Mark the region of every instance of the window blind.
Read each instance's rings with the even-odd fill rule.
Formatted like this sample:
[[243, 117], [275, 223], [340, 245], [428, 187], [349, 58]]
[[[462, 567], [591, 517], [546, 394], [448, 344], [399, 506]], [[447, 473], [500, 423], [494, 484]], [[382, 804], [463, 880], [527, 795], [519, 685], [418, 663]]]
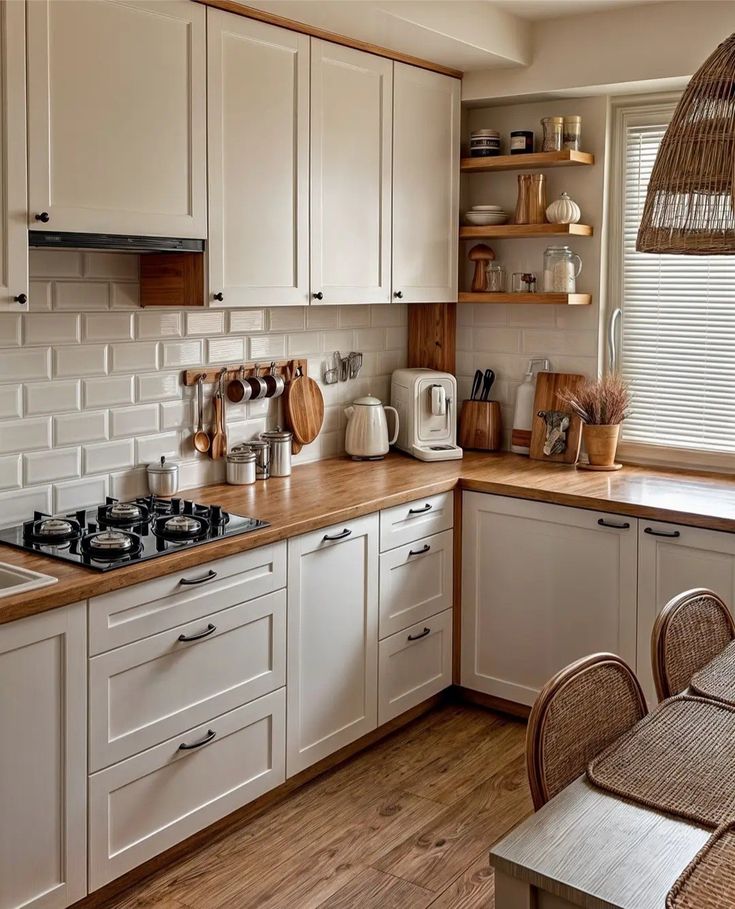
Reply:
[[623, 425], [623, 439], [632, 442], [709, 451], [735, 451], [735, 256], [677, 256], [636, 253], [635, 244], [652, 167], [668, 122], [660, 113], [647, 125], [640, 116], [624, 127], [623, 152], [622, 211], [623, 215], [621, 372], [631, 385], [632, 397], [630, 416]]

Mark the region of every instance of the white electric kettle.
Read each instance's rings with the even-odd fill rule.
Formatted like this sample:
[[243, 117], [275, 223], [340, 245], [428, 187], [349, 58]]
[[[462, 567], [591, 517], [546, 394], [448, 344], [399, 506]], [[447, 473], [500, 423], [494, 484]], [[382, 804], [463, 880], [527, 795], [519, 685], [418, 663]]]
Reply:
[[[354, 459], [382, 459], [389, 450], [389, 446], [395, 443], [399, 433], [399, 419], [397, 410], [390, 406], [384, 406], [380, 400], [372, 395], [356, 399], [351, 406], [346, 407], [344, 412], [348, 420], [345, 444], [346, 453]], [[395, 418], [395, 429], [392, 439], [388, 439], [388, 432], [386, 411], [392, 411]]]

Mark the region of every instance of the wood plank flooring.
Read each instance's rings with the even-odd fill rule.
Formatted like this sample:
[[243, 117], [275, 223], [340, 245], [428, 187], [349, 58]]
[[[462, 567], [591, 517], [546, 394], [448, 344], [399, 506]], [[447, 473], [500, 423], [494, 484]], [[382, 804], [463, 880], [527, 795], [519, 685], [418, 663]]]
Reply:
[[494, 905], [492, 872], [488, 864], [488, 847], [532, 811], [524, 760], [525, 724], [476, 707], [453, 704], [436, 709], [364, 753], [320, 777], [234, 832], [208, 845], [107, 904], [106, 909], [382, 909], [490, 909]]

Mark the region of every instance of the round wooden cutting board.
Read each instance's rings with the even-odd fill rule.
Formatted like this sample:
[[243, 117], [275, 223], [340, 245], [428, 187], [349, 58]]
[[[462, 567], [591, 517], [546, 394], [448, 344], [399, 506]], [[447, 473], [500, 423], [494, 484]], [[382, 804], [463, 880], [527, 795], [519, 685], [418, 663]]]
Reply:
[[293, 378], [289, 384], [285, 402], [286, 415], [293, 434], [293, 440], [292, 449], [295, 454], [299, 452], [303, 446], [314, 441], [320, 432], [324, 418], [324, 400], [320, 389], [316, 381], [309, 377], [298, 374]]

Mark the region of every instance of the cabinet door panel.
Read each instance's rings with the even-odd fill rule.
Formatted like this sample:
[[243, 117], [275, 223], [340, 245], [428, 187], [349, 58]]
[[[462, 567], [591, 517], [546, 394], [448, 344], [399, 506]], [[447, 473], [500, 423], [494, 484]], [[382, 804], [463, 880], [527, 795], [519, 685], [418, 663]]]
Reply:
[[224, 306], [305, 305], [309, 300], [308, 227], [309, 81], [309, 37], [218, 10], [208, 9], [208, 43], [209, 259], [210, 295], [222, 292]]
[[48, 211], [50, 230], [206, 237], [206, 121], [205, 8], [185, 0], [94, 0], [36, 0], [28, 5], [29, 180], [30, 228], [44, 226], [35, 220], [35, 214]]
[[641, 520], [639, 524], [639, 573], [638, 592], [639, 604], [638, 675], [650, 704], [656, 702], [650, 658], [651, 636], [656, 617], [669, 600], [677, 594], [696, 587], [710, 588], [721, 596], [731, 609], [735, 609], [735, 536], [727, 533]]
[[[287, 773], [291, 776], [375, 728], [377, 724], [378, 576], [377, 515], [370, 515], [343, 525], [304, 535], [289, 541], [288, 636], [287, 674], [288, 720]], [[338, 535], [342, 537], [334, 542], [324, 538]]]
[[312, 291], [323, 293], [323, 303], [384, 303], [390, 301], [391, 217], [392, 63], [382, 58], [315, 39], [312, 43], [311, 108], [311, 276]]
[[0, 904], [1, 909], [62, 909], [86, 895], [86, 606], [81, 603], [0, 626], [0, 730]]
[[[547, 679], [573, 660], [600, 650], [618, 653], [633, 667], [636, 662], [636, 520], [613, 515], [473, 493], [463, 494], [462, 661], [462, 685], [529, 706]], [[619, 528], [598, 525], [598, 520], [624, 525]]]
[[404, 302], [452, 302], [457, 300], [460, 124], [460, 84], [458, 80], [396, 62], [394, 72], [394, 104], [393, 291], [401, 294]]

